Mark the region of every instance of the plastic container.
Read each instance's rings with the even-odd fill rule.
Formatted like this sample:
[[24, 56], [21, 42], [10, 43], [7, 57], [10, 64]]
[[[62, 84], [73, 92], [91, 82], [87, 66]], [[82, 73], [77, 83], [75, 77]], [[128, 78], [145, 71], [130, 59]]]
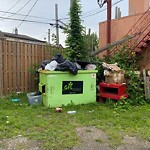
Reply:
[[19, 102], [21, 100], [18, 98], [12, 98], [11, 101], [14, 102]]
[[77, 112], [75, 111], [69, 111], [66, 113], [71, 114], [75, 114]]
[[32, 105], [38, 105], [42, 103], [42, 95], [36, 95], [36, 92], [31, 92], [33, 93], [27, 93], [28, 100], [31, 106]]
[[54, 107], [62, 107], [63, 105], [74, 104], [74, 105], [83, 104], [93, 103], [96, 102], [96, 76], [97, 70], [79, 70], [77, 75], [74, 75], [70, 73], [67, 71], [45, 71], [43, 70], [39, 72], [40, 80], [39, 86], [39, 90], [42, 94], [42, 99], [43, 103], [45, 106], [53, 108]]

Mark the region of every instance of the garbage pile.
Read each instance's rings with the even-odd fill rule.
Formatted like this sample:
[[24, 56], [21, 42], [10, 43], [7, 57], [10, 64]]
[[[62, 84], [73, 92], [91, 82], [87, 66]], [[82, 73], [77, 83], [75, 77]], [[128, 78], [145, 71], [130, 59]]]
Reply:
[[113, 64], [108, 64], [104, 62], [103, 61], [102, 65], [104, 69], [105, 82], [111, 84], [121, 84], [126, 82], [125, 79], [125, 70], [120, 69], [117, 65], [118, 65], [117, 63]]
[[94, 70], [96, 69], [96, 65], [94, 64], [92, 64], [85, 62], [78, 61], [72, 62], [68, 60], [64, 59], [62, 55], [58, 53], [59, 54], [57, 54], [53, 57], [51, 61], [47, 60], [44, 60], [41, 64], [41, 68], [42, 70], [55, 71], [53, 70], [58, 71], [68, 71], [74, 75], [76, 75], [78, 72], [78, 70]]

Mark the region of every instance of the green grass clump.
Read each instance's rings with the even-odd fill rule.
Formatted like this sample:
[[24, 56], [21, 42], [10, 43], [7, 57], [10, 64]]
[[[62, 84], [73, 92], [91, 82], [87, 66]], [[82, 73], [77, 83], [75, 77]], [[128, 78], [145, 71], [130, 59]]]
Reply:
[[[63, 107], [63, 111], [60, 113], [56, 113], [54, 109], [47, 108], [43, 105], [37, 106], [29, 106], [26, 95], [21, 94], [17, 96], [21, 100], [18, 102], [12, 102], [10, 97], [0, 99], [0, 139], [16, 137], [16, 136], [21, 135], [30, 139], [36, 140], [40, 142], [42, 148], [47, 149], [64, 149], [71, 148], [79, 143], [79, 139], [75, 131], [76, 127], [89, 126], [94, 126], [104, 131], [108, 135], [108, 139], [111, 144], [115, 146], [121, 143], [121, 141], [124, 135], [137, 136], [146, 140], [150, 140], [150, 111], [149, 109], [150, 105], [135, 106], [131, 106], [130, 109], [125, 109], [118, 107], [118, 109], [109, 105], [97, 103], [84, 105], [75, 105]], [[74, 114], [69, 114], [66, 112], [70, 110], [74, 110], [77, 112]], [[98, 138], [96, 142], [100, 142]], [[89, 130], [85, 132], [90, 132]]]

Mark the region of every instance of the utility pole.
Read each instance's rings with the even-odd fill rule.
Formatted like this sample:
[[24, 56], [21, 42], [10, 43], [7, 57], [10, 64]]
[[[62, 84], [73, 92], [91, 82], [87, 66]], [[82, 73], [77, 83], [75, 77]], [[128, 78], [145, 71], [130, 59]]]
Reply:
[[[100, 0], [102, 1], [98, 0], [97, 0], [98, 4], [100, 7], [101, 9], [106, 2], [107, 4], [107, 45], [111, 44], [111, 14], [112, 0]], [[109, 53], [107, 49], [107, 55]]]
[[56, 45], [59, 46], [59, 31], [58, 18], [58, 6], [59, 5], [55, 4], [55, 13], [56, 27]]
[[111, 12], [112, 0], [107, 0], [107, 44], [110, 44], [111, 42]]
[[48, 44], [50, 44], [50, 29], [48, 29]]

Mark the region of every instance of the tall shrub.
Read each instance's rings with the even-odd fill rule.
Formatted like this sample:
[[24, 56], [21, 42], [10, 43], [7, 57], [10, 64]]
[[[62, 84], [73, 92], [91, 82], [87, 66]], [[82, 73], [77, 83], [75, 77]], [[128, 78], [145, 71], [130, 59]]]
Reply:
[[67, 33], [67, 38], [65, 42], [67, 47], [66, 50], [66, 56], [71, 60], [85, 60], [85, 59], [87, 52], [85, 48], [83, 33], [83, 26], [81, 24], [81, 18], [80, 20], [81, 12], [81, 5], [79, 4], [79, 0], [72, 0], [72, 4], [70, 8], [70, 12], [69, 13], [70, 19], [68, 27], [65, 31], [66, 35]]

